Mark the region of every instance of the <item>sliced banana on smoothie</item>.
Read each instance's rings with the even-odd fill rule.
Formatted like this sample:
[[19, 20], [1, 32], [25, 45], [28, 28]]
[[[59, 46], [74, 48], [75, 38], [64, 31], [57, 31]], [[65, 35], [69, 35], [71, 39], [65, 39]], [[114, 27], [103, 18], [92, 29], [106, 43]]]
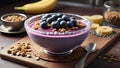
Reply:
[[107, 26], [101, 26], [99, 27], [94, 31], [98, 34], [103, 35], [107, 35], [112, 34], [113, 30], [111, 27]]
[[92, 15], [91, 18], [90, 18], [92, 23], [95, 23], [101, 25], [103, 21], [103, 16], [101, 15]]
[[91, 30], [95, 31], [100, 25], [98, 24], [92, 23], [91, 28]]

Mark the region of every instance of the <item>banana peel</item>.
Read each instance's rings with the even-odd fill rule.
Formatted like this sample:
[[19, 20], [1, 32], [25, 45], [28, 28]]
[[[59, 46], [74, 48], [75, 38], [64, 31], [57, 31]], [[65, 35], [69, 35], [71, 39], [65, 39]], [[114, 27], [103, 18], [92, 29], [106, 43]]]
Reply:
[[15, 7], [15, 10], [22, 10], [26, 12], [26, 13], [35, 14], [44, 13], [49, 11], [55, 8], [57, 4], [57, 0], [42, 0], [34, 3], [26, 4], [20, 7]]

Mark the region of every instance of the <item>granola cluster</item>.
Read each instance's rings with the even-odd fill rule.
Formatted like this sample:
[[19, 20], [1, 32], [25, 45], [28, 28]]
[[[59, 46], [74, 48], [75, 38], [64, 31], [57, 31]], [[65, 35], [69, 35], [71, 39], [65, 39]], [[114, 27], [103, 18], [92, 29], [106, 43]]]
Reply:
[[18, 56], [26, 57], [31, 58], [32, 56], [31, 57], [31, 52], [32, 50], [30, 46], [32, 44], [28, 43], [17, 43], [17, 44], [10, 47], [11, 48], [7, 50], [8, 54], [10, 54]]

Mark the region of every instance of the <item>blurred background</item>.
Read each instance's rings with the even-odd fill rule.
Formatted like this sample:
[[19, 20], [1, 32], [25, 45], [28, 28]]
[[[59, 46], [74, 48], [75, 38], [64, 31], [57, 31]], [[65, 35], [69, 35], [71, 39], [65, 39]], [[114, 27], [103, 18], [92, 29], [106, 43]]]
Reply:
[[[90, 8], [102, 8], [105, 1], [110, 1], [110, 0], [58, 0], [59, 1], [59, 3], [62, 3], [62, 4], [73, 5], [73, 6], [80, 6], [80, 7], [90, 7]], [[21, 1], [24, 2], [23, 0], [0, 0], [0, 5], [7, 5], [7, 4], [16, 3], [16, 2], [21, 2]], [[29, 1], [29, 2], [35, 2], [40, 0], [25, 0], [25, 3], [26, 1]], [[116, 0], [116, 1], [120, 1], [120, 0]], [[115, 0], [114, 1], [115, 1]]]
[[[103, 3], [106, 1], [109, 1], [107, 0], [57, 0], [61, 3], [64, 3], [65, 4], [77, 6], [86, 7], [96, 8], [97, 7], [103, 7]], [[0, 0], [0, 5], [5, 5], [10, 3], [14, 3], [19, 2], [24, 0]], [[31, 2], [35, 1], [39, 1], [38, 0], [25, 0], [30, 2], [31, 1]]]
[[[84, 7], [89, 7], [94, 8], [103, 7], [104, 2], [107, 1], [111, 1], [109, 0], [59, 0], [62, 1], [67, 2], [71, 2], [71, 6], [73, 2], [74, 3], [79, 4]], [[73, 5], [74, 5], [74, 4], [73, 3]]]

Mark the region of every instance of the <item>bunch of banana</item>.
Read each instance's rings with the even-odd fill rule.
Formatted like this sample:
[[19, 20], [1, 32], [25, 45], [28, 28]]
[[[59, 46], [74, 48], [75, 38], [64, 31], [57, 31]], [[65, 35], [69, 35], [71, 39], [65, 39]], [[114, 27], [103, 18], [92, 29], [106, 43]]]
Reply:
[[15, 7], [16, 10], [23, 10], [28, 13], [35, 14], [47, 12], [51, 10], [56, 6], [57, 2], [57, 0], [40, 0], [40, 1], [33, 3], [27, 4], [21, 7]]
[[107, 26], [101, 26], [99, 27], [94, 31], [98, 34], [105, 35], [113, 34], [112, 33], [113, 29], [111, 27]]
[[84, 17], [91, 21], [93, 23], [95, 23], [101, 25], [103, 21], [103, 16], [101, 15], [91, 15], [93, 16], [84, 15], [86, 16], [82, 16]]
[[91, 30], [95, 31], [99, 26], [99, 24], [92, 23], [91, 28]]

